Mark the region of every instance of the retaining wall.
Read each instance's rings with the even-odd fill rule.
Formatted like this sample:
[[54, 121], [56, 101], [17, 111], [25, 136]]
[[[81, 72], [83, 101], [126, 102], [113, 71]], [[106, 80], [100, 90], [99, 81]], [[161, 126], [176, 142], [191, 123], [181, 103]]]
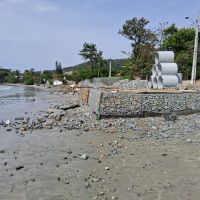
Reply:
[[98, 110], [100, 105], [101, 93], [101, 89], [98, 89], [92, 88], [91, 87], [88, 101], [89, 109], [90, 107], [90, 112], [99, 112]]
[[101, 117], [127, 117], [134, 116], [136, 117], [148, 115], [162, 114], [172, 112], [182, 113], [187, 112], [195, 112], [200, 111], [200, 93], [185, 93], [171, 94], [167, 93], [163, 94], [162, 93], [152, 94], [140, 94], [120, 92], [121, 93], [102, 92], [100, 96], [99, 107], [99, 113]]

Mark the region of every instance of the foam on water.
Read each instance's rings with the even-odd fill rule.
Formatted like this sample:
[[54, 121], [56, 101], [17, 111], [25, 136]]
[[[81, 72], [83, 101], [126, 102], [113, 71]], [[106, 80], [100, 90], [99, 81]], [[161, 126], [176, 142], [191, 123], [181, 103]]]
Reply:
[[11, 89], [13, 87], [9, 86], [1, 86], [0, 84], [0, 91], [7, 90]]

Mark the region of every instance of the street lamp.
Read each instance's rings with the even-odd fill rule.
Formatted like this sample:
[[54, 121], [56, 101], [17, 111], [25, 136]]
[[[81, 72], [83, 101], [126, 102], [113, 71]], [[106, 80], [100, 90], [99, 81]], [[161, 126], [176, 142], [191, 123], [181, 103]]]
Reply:
[[199, 37], [198, 39], [199, 29], [199, 12], [198, 10], [198, 15], [196, 21], [194, 22], [191, 17], [185, 17], [185, 19], [188, 19], [192, 21], [195, 27], [195, 38], [194, 47], [193, 62], [192, 69], [191, 80], [191, 84], [194, 85], [196, 80], [196, 73], [197, 61], [198, 45], [198, 41]]

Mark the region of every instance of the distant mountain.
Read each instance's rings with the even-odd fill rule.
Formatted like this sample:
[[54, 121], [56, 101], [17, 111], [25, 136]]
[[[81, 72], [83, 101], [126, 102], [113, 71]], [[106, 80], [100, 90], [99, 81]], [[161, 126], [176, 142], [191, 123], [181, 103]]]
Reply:
[[[123, 66], [124, 66], [127, 60], [128, 59], [107, 59], [106, 61], [108, 67], [111, 60], [112, 63], [112, 69], [119, 69]], [[88, 66], [88, 62], [86, 62], [70, 67], [63, 68], [63, 71], [66, 72], [78, 70], [82, 68], [84, 68]]]

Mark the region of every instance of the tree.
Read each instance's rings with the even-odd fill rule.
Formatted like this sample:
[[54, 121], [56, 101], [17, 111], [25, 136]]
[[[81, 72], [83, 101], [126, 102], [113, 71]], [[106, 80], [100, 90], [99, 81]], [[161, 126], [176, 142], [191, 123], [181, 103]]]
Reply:
[[8, 69], [4, 69], [0, 67], [0, 83], [5, 82], [5, 78], [9, 75], [10, 71]]
[[84, 47], [80, 50], [79, 55], [83, 57], [82, 58], [86, 61], [89, 61], [90, 67], [91, 72], [94, 68], [96, 64], [100, 63], [100, 60], [103, 60], [103, 55], [102, 57], [103, 52], [102, 51], [98, 51], [96, 45], [97, 44], [89, 43], [84, 43], [83, 46]]
[[168, 24], [168, 22], [160, 22], [156, 31], [158, 40], [158, 47], [159, 49], [162, 44], [165, 38], [167, 37], [166, 32], [166, 28]]
[[[184, 28], [178, 29], [174, 24], [170, 26], [166, 29], [167, 38], [166, 36], [166, 38], [161, 46], [161, 49], [164, 50], [171, 50], [175, 52], [176, 58], [176, 62], [177, 62], [179, 69], [179, 73], [180, 71], [183, 75], [183, 78], [186, 79], [190, 78], [191, 71], [192, 67], [192, 60], [193, 56], [194, 42], [195, 30], [192, 28]], [[197, 66], [197, 77], [199, 77], [200, 76], [200, 72]], [[198, 57], [198, 66], [200, 62]]]
[[0, 83], [4, 82], [9, 83], [19, 83], [20, 81], [20, 74], [19, 70], [13, 71], [15, 70], [8, 69], [4, 69], [0, 67]]
[[23, 75], [23, 81], [25, 85], [33, 85], [35, 83], [34, 76], [34, 69], [32, 68], [29, 70], [25, 70], [24, 74]]
[[63, 72], [62, 67], [62, 65], [60, 61], [59, 64], [57, 60], [55, 64], [55, 65], [57, 77], [60, 81], [61, 80]]
[[44, 70], [41, 76], [42, 82], [45, 83], [46, 81], [50, 81], [49, 82], [53, 80], [53, 72], [52, 71]]
[[165, 28], [164, 31], [165, 38], [166, 38], [175, 33], [179, 30], [178, 29], [174, 23], [173, 24]]
[[169, 34], [167, 38], [164, 40], [162, 45], [161, 46], [162, 49], [172, 50], [176, 52], [174, 53], [177, 53], [184, 50], [188, 51], [193, 52], [193, 44], [195, 32], [196, 31], [192, 28], [182, 28], [174, 32]]
[[151, 68], [153, 63], [153, 56], [156, 44], [158, 40], [156, 33], [145, 27], [149, 24], [149, 21], [146, 19], [142, 17], [143, 18], [138, 19], [135, 17], [130, 20], [127, 20], [126, 22], [123, 26], [121, 30], [119, 30], [119, 34], [120, 34], [131, 41], [132, 51], [129, 60], [127, 64], [130, 65], [126, 67], [129, 67], [129, 69], [131, 64], [132, 68], [132, 72], [131, 70], [132, 77], [137, 76], [141, 77], [149, 74]]

